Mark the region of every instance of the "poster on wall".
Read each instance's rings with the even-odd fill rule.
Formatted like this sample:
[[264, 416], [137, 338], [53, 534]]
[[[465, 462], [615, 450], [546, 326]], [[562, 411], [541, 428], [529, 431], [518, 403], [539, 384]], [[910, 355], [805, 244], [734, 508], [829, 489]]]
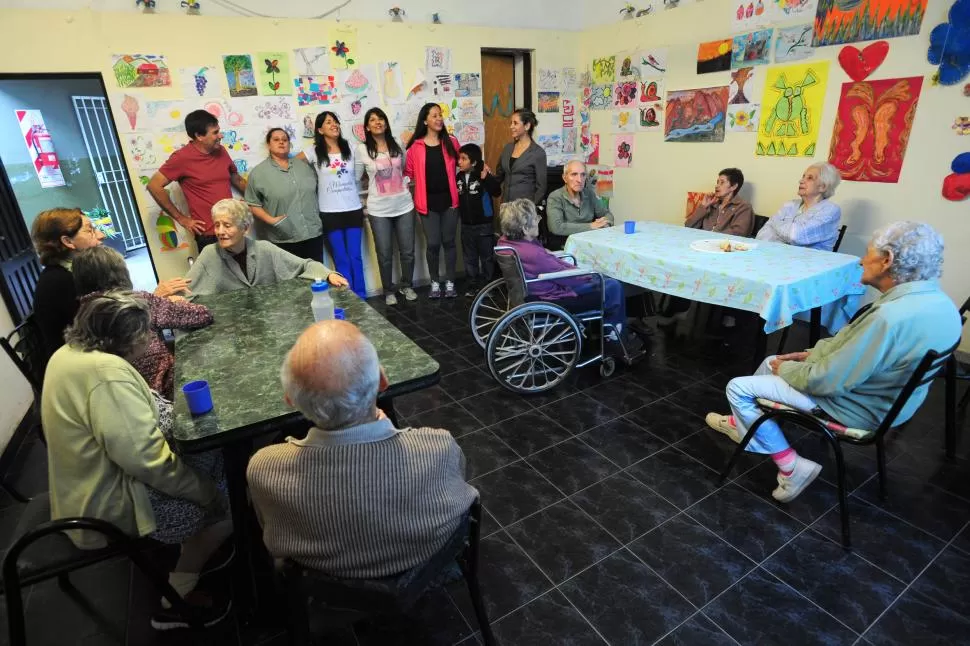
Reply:
[[290, 69], [290, 60], [287, 52], [276, 51], [274, 52], [260, 52], [255, 55], [257, 83], [259, 94], [268, 96], [289, 95], [293, 93], [290, 81], [292, 75]]
[[293, 74], [300, 76], [313, 76], [325, 74], [330, 71], [328, 51], [326, 47], [308, 47], [304, 48], [298, 48], [293, 50], [293, 61], [292, 70]]
[[773, 22], [782, 22], [791, 21], [797, 19], [810, 19], [815, 16], [818, 4], [818, 0], [771, 0], [768, 4], [768, 18]]
[[15, 114], [20, 126], [21, 133], [42, 188], [60, 187], [66, 185], [52, 141], [40, 110], [15, 110]]
[[927, 0], [863, 0], [859, 2], [843, 2], [839, 0], [819, 0], [814, 23], [813, 47], [817, 47], [914, 35], [918, 35], [927, 5]]
[[482, 97], [481, 74], [477, 72], [471, 72], [469, 73], [454, 73], [454, 91], [456, 97]]
[[329, 44], [329, 61], [331, 70], [338, 70], [349, 69], [356, 66], [358, 53], [357, 34], [357, 29], [344, 25], [338, 25], [331, 30]]
[[256, 79], [251, 56], [244, 54], [223, 55], [223, 66], [227, 81], [230, 96], [234, 97], [257, 96]]
[[619, 81], [614, 85], [613, 98], [614, 102], [613, 107], [617, 109], [622, 109], [632, 107], [637, 105], [640, 86], [639, 81], [635, 80]]
[[817, 61], [810, 63], [771, 67], [766, 69], [765, 90], [761, 101], [762, 111], [756, 148], [756, 156], [783, 157], [812, 157], [815, 153], [819, 131], [829, 65], [828, 61]]
[[[735, 2], [729, 4], [731, 13], [731, 31], [734, 33], [748, 31], [768, 24], [768, 10], [765, 5], [765, 0], [735, 0]], [[766, 0], [770, 6], [773, 0]]]
[[378, 74], [380, 78], [381, 90], [384, 100], [388, 103], [399, 103], [405, 99], [404, 85], [402, 71], [400, 63], [396, 61], [383, 61], [378, 64]]
[[719, 40], [699, 43], [696, 64], [696, 74], [703, 74], [729, 70], [731, 68], [733, 39]]
[[163, 87], [171, 85], [171, 74], [164, 56], [151, 54], [122, 54], [112, 56], [112, 71], [119, 88], [140, 87]]
[[755, 65], [769, 64], [770, 52], [773, 30], [766, 29], [734, 37], [732, 45], [732, 60], [731, 65], [732, 69]]
[[727, 127], [728, 131], [753, 133], [757, 131], [758, 121], [760, 114], [760, 104], [756, 103], [762, 95], [762, 81], [764, 77], [764, 71], [759, 68], [745, 67], [732, 71], [729, 93], [727, 116]]
[[179, 74], [183, 95], [187, 98], [205, 98], [222, 96], [224, 92], [224, 76], [221, 70], [214, 66], [195, 66], [179, 68]]
[[828, 160], [839, 169], [844, 180], [893, 183], [898, 181], [914, 118], [923, 78], [915, 77], [844, 83], [842, 87]]
[[425, 51], [425, 69], [430, 73], [449, 73], [451, 70], [451, 52], [450, 48], [438, 46], [426, 46]]
[[611, 113], [611, 133], [631, 133], [636, 132], [638, 123], [638, 110], [635, 108], [618, 110]]
[[779, 63], [795, 61], [809, 58], [815, 53], [812, 45], [813, 25], [800, 25], [795, 27], [778, 28], [775, 43], [774, 63]]
[[668, 92], [666, 101], [664, 121], [665, 141], [686, 142], [720, 142], [724, 141], [725, 122], [728, 99], [728, 86], [716, 87]]
[[592, 74], [591, 85], [602, 85], [607, 84], [611, 86], [616, 79], [616, 57], [614, 56], [595, 58], [592, 63]]
[[634, 136], [630, 134], [624, 134], [615, 136], [614, 143], [614, 166], [627, 168], [632, 166], [633, 160], [635, 141]]

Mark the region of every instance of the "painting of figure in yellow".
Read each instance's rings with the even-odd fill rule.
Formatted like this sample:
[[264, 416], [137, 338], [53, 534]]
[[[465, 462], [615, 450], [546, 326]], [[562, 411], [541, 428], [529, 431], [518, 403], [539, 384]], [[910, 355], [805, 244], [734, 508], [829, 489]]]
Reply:
[[814, 61], [810, 63], [771, 67], [767, 69], [762, 102], [762, 112], [756, 149], [756, 156], [793, 157], [811, 157], [815, 154], [829, 69], [828, 61]]

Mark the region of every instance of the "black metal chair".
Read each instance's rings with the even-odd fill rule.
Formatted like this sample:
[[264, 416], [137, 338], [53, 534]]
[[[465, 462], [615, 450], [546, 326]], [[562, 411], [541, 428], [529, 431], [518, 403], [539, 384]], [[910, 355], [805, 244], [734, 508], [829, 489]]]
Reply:
[[492, 646], [495, 641], [481, 594], [478, 576], [478, 562], [480, 544], [481, 506], [477, 499], [470, 508], [468, 514], [443, 547], [424, 564], [400, 575], [381, 579], [342, 579], [329, 576], [321, 572], [305, 568], [287, 558], [277, 562], [277, 572], [286, 596], [291, 642], [294, 646], [305, 646], [311, 643], [310, 606], [312, 602], [315, 616], [334, 625], [348, 625], [369, 617], [399, 619], [411, 608], [432, 584], [436, 582], [450, 565], [457, 562], [466, 581], [485, 646]]
[[928, 387], [957, 348], [959, 342], [944, 352], [928, 351], [916, 368], [880, 425], [874, 431], [849, 429], [838, 422], [778, 405], [770, 406], [774, 402], [759, 401], [759, 405], [766, 411], [751, 427], [743, 438], [720, 476], [721, 484], [725, 481], [756, 432], [765, 421], [776, 418], [790, 422], [805, 429], [820, 432], [831, 446], [835, 455], [842, 530], [842, 543], [844, 548], [851, 549], [844, 460], [840, 442], [855, 445], [876, 445], [880, 499], [886, 498], [884, 435], [894, 427], [894, 422], [913, 393], [919, 388]]
[[[201, 620], [193, 619], [194, 611], [168, 583], [167, 573], [159, 572], [144, 554], [145, 550], [159, 545], [149, 539], [129, 537], [116, 526], [103, 520], [92, 518], [67, 518], [51, 521], [49, 496], [46, 492], [32, 499], [25, 509], [14, 533], [18, 537], [3, 558], [1, 592], [5, 593], [10, 646], [24, 646], [26, 642], [26, 630], [22, 594], [23, 588], [57, 577], [59, 587], [73, 598], [83, 598], [70, 581], [70, 573], [105, 561], [118, 556], [126, 556], [146, 577], [159, 593], [194, 624], [202, 626]], [[104, 536], [108, 543], [106, 548], [92, 550], [78, 549], [63, 532], [72, 530], [82, 530], [96, 532]]]
[[761, 229], [766, 225], [769, 219], [769, 216], [754, 215], [754, 224], [753, 229], [751, 235], [752, 238], [756, 238]]
[[[957, 381], [970, 381], [970, 366], [960, 363], [954, 353], [947, 364], [945, 372], [945, 452], [947, 459], [955, 459], [957, 439], [957, 421], [958, 417], [962, 419], [970, 402], [970, 388], [967, 389], [958, 404], [956, 401]], [[966, 323], [968, 310], [970, 310], [970, 297], [963, 304], [959, 311], [962, 323]]]

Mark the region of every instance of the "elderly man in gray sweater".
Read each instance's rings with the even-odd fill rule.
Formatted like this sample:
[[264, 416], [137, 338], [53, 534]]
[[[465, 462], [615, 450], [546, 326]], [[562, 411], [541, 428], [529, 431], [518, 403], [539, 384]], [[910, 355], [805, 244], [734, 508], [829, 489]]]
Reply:
[[586, 185], [586, 166], [582, 161], [572, 160], [565, 165], [563, 174], [564, 186], [549, 195], [547, 205], [548, 231], [557, 236], [566, 237], [575, 233], [612, 226], [615, 222], [612, 213], [602, 203], [591, 188]]
[[324, 321], [309, 327], [297, 341], [284, 362], [282, 377], [286, 399], [314, 424], [304, 439], [287, 438], [286, 442], [261, 449], [250, 461], [247, 474], [253, 503], [262, 526], [265, 545], [274, 558], [289, 558], [304, 566], [341, 578], [377, 578], [400, 574], [423, 563], [444, 546], [479, 493], [465, 481], [465, 456], [447, 430], [426, 428], [397, 429], [377, 406], [377, 394], [388, 385], [373, 345], [354, 325], [341, 321]]

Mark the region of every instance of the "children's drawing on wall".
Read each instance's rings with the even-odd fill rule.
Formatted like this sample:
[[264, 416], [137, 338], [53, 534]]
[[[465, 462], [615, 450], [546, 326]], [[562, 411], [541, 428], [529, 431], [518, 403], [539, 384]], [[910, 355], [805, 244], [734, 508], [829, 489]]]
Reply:
[[629, 134], [615, 136], [614, 153], [614, 163], [615, 167], [628, 168], [632, 166], [634, 151], [634, 135]]
[[453, 101], [456, 105], [455, 112], [457, 119], [464, 122], [478, 122], [483, 120], [482, 100], [481, 97], [465, 97], [457, 98]]
[[449, 73], [438, 73], [432, 74], [428, 73], [431, 80], [431, 95], [440, 100], [449, 100], [454, 97], [453, 76]]
[[243, 108], [238, 106], [234, 107], [229, 105], [227, 101], [223, 100], [210, 100], [203, 105], [203, 109], [219, 119], [221, 125], [226, 125], [237, 128], [246, 125], [246, 117]]
[[591, 133], [584, 137], [581, 132], [580, 138], [582, 150], [585, 160], [589, 164], [599, 164], [600, 141], [600, 137], [598, 133]]
[[560, 97], [560, 104], [562, 119], [562, 128], [572, 128], [578, 125], [576, 117], [576, 109], [577, 103], [576, 99], [563, 96]]
[[135, 166], [139, 170], [157, 168], [165, 159], [160, 159], [155, 150], [152, 134], [147, 133], [132, 133], [123, 137], [123, 142]]
[[733, 39], [732, 50], [732, 61], [731, 65], [733, 69], [747, 66], [768, 64], [773, 30], [767, 29], [737, 36]]
[[616, 56], [608, 56], [610, 57], [595, 58], [592, 63], [592, 77], [591, 79], [592, 85], [603, 85], [608, 84], [612, 86], [616, 79]]
[[128, 124], [131, 130], [136, 130], [138, 123], [139, 113], [141, 109], [140, 103], [138, 97], [132, 95], [124, 94], [120, 102], [116, 98], [115, 103], [120, 105], [121, 111], [126, 115]]
[[726, 113], [728, 97], [728, 86], [715, 87], [689, 90], [671, 91], [667, 92], [664, 121], [665, 141], [688, 142], [722, 142], [724, 138]]
[[589, 177], [588, 181], [593, 184], [596, 195], [602, 198], [609, 198], [613, 197], [614, 191], [614, 170], [611, 168], [598, 167], [588, 170]]
[[289, 81], [292, 77], [290, 69], [288, 52], [276, 51], [274, 52], [260, 52], [256, 54], [257, 68], [257, 86], [260, 94], [273, 96], [278, 95], [289, 95], [294, 93]]
[[802, 60], [810, 57], [815, 53], [812, 45], [813, 25], [800, 25], [794, 27], [780, 28], [776, 30], [774, 62], [781, 63]]
[[638, 108], [639, 113], [638, 128], [642, 131], [658, 130], [661, 126], [661, 117], [663, 110], [661, 102], [652, 104], [642, 105]]
[[230, 97], [236, 97], [257, 96], [256, 82], [252, 60], [250, 56], [245, 54], [223, 55], [223, 65], [227, 81]]
[[357, 65], [358, 48], [357, 43], [357, 29], [343, 25], [339, 25], [330, 30], [329, 61], [331, 70], [349, 69]]
[[180, 100], [166, 100], [162, 101], [144, 101], [144, 115], [143, 128], [152, 132], [173, 132], [184, 133], [184, 118], [188, 111], [186, 103]]
[[479, 145], [483, 145], [485, 140], [485, 124], [481, 121], [475, 122], [461, 122], [456, 129], [455, 135], [461, 144], [474, 143]]
[[273, 98], [264, 98], [251, 101], [247, 101], [244, 105], [248, 112], [248, 116], [247, 123], [254, 124], [259, 121], [271, 121], [275, 122], [288, 121], [295, 121], [297, 118], [296, 110], [290, 97], [281, 96]]
[[638, 103], [641, 105], [654, 104], [658, 102], [662, 102], [664, 93], [663, 86], [663, 79], [649, 78], [641, 81], [639, 85], [639, 90]]
[[729, 105], [727, 113], [727, 127], [729, 131], [736, 132], [740, 132], [753, 133], [757, 131], [759, 121], [760, 109], [760, 104], [743, 104], [739, 105]]
[[769, 19], [775, 22], [779, 22], [788, 21], [800, 18], [810, 19], [815, 16], [818, 4], [818, 0], [771, 0], [769, 3]]
[[576, 68], [570, 67], [564, 67], [561, 71], [560, 80], [562, 92], [568, 94], [575, 94], [579, 91], [580, 85]]
[[456, 97], [482, 97], [481, 78], [481, 74], [476, 72], [474, 73], [454, 73], [454, 88]]
[[382, 95], [387, 103], [397, 103], [405, 99], [403, 78], [400, 63], [396, 61], [382, 61], [378, 66], [378, 72], [380, 79]]
[[[765, 0], [735, 0], [734, 4], [730, 4], [731, 18], [731, 31], [735, 33], [747, 31], [763, 26], [768, 23], [767, 9], [765, 5]], [[770, 4], [773, 0], [766, 0]]]
[[731, 68], [732, 54], [732, 39], [719, 40], [701, 43], [698, 47], [696, 70], [697, 74], [711, 73], [729, 70]]
[[416, 70], [412, 79], [407, 85], [406, 102], [419, 99], [423, 99], [431, 96], [431, 85], [423, 69]]
[[593, 110], [604, 110], [613, 108], [613, 93], [614, 87], [612, 83], [607, 85], [594, 85], [590, 88], [589, 107]]
[[222, 72], [215, 67], [209, 66], [183, 67], [178, 70], [184, 97], [203, 98], [215, 97], [224, 95], [222, 78]]
[[547, 156], [547, 163], [550, 165], [556, 165], [556, 161], [560, 159], [562, 155], [562, 141], [561, 134], [545, 134], [537, 136], [536, 143], [543, 148]]
[[789, 156], [811, 157], [815, 154], [829, 65], [828, 61], [817, 61], [810, 63], [773, 67], [766, 69], [765, 88], [761, 103], [762, 109], [756, 152], [758, 156]]
[[430, 73], [442, 72], [447, 73], [451, 71], [451, 49], [446, 47], [434, 46], [426, 46], [425, 51], [425, 69]]
[[327, 47], [308, 47], [306, 48], [297, 48], [293, 50], [292, 69], [293, 74], [297, 76], [315, 76], [324, 74], [330, 71], [328, 51]]
[[733, 105], [753, 103], [760, 99], [763, 87], [759, 81], [763, 78], [763, 74], [752, 67], [745, 67], [731, 71], [731, 81], [729, 85], [729, 97], [728, 104]]
[[632, 81], [622, 81], [615, 84], [613, 95], [614, 101], [613, 106], [616, 108], [623, 108], [636, 105], [638, 100], [639, 92], [639, 82], [634, 80]]
[[562, 153], [565, 155], [575, 155], [577, 152], [577, 128], [563, 128], [561, 136], [562, 140]]
[[299, 76], [294, 80], [298, 106], [317, 105], [330, 105], [336, 103], [338, 99], [336, 88], [336, 78], [332, 75], [325, 75], [321, 76]]
[[540, 68], [538, 72], [537, 87], [538, 91], [560, 91], [560, 69]]
[[307, 139], [313, 139], [314, 137], [315, 113], [307, 113], [303, 115], [302, 122], [302, 138]]
[[667, 69], [667, 49], [653, 49], [639, 52], [636, 56], [640, 73], [640, 78], [662, 75], [666, 73]]
[[163, 87], [171, 85], [171, 75], [164, 56], [152, 54], [124, 54], [112, 56], [112, 70], [119, 88], [140, 87]]
[[373, 94], [377, 91], [375, 85], [377, 77], [377, 67], [373, 65], [361, 65], [355, 69], [342, 71], [337, 73], [338, 85], [338, 90], [341, 96], [357, 96], [365, 94]]
[[829, 162], [836, 166], [845, 180], [894, 183], [898, 182], [923, 81], [922, 77], [913, 77], [848, 83], [843, 84], [829, 154]]
[[706, 192], [698, 192], [690, 191], [687, 192], [686, 201], [685, 218], [691, 216], [695, 211], [697, 207], [708, 193]]
[[629, 133], [636, 132], [638, 123], [638, 109], [626, 109], [616, 110], [611, 113], [611, 132], [616, 133]]
[[635, 54], [621, 55], [618, 57], [620, 68], [617, 75], [617, 79], [621, 81], [626, 80], [635, 80], [640, 78], [641, 71]]
[[168, 252], [188, 248], [189, 244], [186, 242], [180, 226], [174, 220], [171, 216], [164, 212], [160, 212], [155, 223], [156, 232], [161, 246], [161, 251]]
[[538, 92], [538, 113], [559, 113], [559, 106], [560, 92]]
[[914, 35], [918, 34], [926, 10], [927, 0], [861, 0], [861, 2], [845, 2], [845, 0], [819, 0], [814, 23], [813, 47], [818, 47], [863, 41]]

